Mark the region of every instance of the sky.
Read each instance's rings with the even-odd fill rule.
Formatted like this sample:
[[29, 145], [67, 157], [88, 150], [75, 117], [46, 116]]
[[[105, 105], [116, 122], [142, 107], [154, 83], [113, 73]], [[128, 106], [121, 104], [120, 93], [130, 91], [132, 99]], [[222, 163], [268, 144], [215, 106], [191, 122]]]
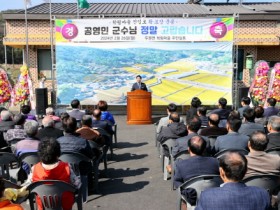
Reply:
[[[88, 0], [89, 3], [152, 3], [184, 3], [188, 1], [186, 0]], [[9, 9], [24, 9], [24, 4], [25, 0], [0, 0], [0, 11], [1, 11]], [[77, 2], [77, 0], [51, 0], [52, 3], [73, 3]], [[280, 2], [280, 0], [243, 0], [243, 2]], [[35, 6], [37, 5], [45, 2], [45, 0], [29, 0], [33, 3], [32, 4], [31, 6]], [[204, 0], [205, 3], [215, 2], [224, 3], [227, 1], [225, 0]], [[229, 2], [236, 2], [239, 0], [229, 0]]]

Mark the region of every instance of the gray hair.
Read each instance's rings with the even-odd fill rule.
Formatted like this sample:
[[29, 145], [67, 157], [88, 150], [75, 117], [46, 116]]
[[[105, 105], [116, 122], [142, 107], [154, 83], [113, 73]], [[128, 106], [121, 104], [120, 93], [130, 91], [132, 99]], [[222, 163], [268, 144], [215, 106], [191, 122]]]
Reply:
[[1, 113], [1, 120], [4, 121], [8, 121], [12, 120], [12, 115], [13, 117], [12, 113], [7, 110], [3, 110]]
[[46, 110], [46, 115], [51, 114], [55, 113], [54, 112], [54, 109], [52, 107], [48, 107]]
[[37, 121], [31, 120], [27, 120], [29, 121], [26, 121], [24, 125], [24, 129], [28, 137], [35, 137], [35, 136], [37, 133], [39, 127], [39, 123]]
[[54, 127], [54, 121], [51, 117], [47, 116], [42, 120], [42, 125], [45, 127]]
[[279, 132], [280, 130], [280, 117], [278, 116], [271, 116], [270, 118], [269, 116], [268, 124], [271, 125], [272, 130], [277, 131]]

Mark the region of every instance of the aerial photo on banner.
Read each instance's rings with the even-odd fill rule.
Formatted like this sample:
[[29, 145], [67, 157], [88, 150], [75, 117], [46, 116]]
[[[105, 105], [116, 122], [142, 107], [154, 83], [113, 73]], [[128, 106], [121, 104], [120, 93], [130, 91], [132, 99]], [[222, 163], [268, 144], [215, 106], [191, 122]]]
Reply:
[[173, 102], [179, 105], [190, 104], [191, 98], [195, 96], [199, 97], [205, 105], [214, 105], [220, 97], [224, 97], [228, 100], [228, 104], [232, 104], [232, 74], [233, 70], [232, 63], [233, 44], [232, 40], [233, 18], [199, 20], [170, 19], [161, 19], [153, 23], [148, 17], [145, 24], [142, 19], [131, 19], [130, 23], [126, 22], [117, 22], [118, 20], [107, 19], [102, 21], [98, 20], [56, 20], [56, 61], [58, 93], [58, 103], [67, 105], [75, 97], [85, 104], [95, 104], [100, 100], [104, 100], [113, 105], [126, 105], [126, 93], [130, 91], [136, 75], [141, 75], [148, 88], [152, 93], [152, 105], [164, 105]]

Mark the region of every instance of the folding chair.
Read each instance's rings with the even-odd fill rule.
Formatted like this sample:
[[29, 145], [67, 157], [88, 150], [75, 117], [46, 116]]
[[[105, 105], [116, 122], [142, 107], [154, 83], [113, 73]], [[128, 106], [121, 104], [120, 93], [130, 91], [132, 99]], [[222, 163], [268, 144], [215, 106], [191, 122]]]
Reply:
[[117, 123], [115, 123], [112, 127], [114, 132], [113, 136], [114, 138], [115, 147], [117, 147]]
[[280, 187], [280, 176], [278, 175], [255, 175], [244, 179], [242, 182], [246, 184], [248, 186], [255, 186], [260, 187], [266, 190], [271, 194], [269, 195], [277, 195], [279, 191]]
[[275, 147], [265, 150], [266, 153], [272, 154], [276, 154], [280, 156], [280, 147]]
[[174, 156], [172, 157], [171, 155], [171, 165], [172, 169], [171, 176], [171, 190], [172, 190], [176, 189], [174, 187], [174, 177], [176, 170], [175, 172], [175, 167], [176, 161], [184, 160], [190, 158], [190, 155], [188, 150], [184, 150], [182, 151], [181, 151]]
[[[16, 183], [17, 179], [18, 165], [19, 167], [17, 156], [12, 153], [4, 152], [0, 152], [0, 172], [1, 176], [5, 179], [10, 180]], [[12, 168], [12, 172], [11, 170]]]
[[78, 210], [82, 210], [82, 204], [81, 197], [75, 193], [77, 192], [76, 188], [72, 185], [68, 183], [62, 181], [54, 180], [43, 180], [45, 181], [40, 181], [30, 184], [27, 188], [30, 192], [29, 198], [30, 208], [32, 210], [34, 210], [34, 205], [35, 195], [39, 196], [40, 199], [44, 208], [44, 210], [62, 210], [62, 194], [65, 192], [71, 192], [75, 194], [75, 198], [77, 205]]
[[[186, 197], [183, 194], [182, 196], [182, 191], [189, 188], [193, 188], [196, 192], [197, 194], [197, 198], [196, 203], [198, 201], [202, 191], [206, 190], [206, 189], [215, 187], [219, 187], [223, 182], [219, 175], [201, 175], [203, 176], [199, 176], [192, 178], [181, 185], [177, 190], [177, 209], [180, 210], [181, 210], [181, 206], [183, 201], [188, 205], [188, 209], [190, 209], [189, 206], [190, 205], [187, 201]], [[190, 206], [191, 208], [194, 206]]]
[[[79, 166], [81, 162], [87, 162], [91, 164], [92, 164], [92, 160], [82, 154], [74, 152], [68, 151], [70, 152], [63, 152], [59, 158], [61, 160], [70, 164], [76, 175], [81, 177], [82, 187], [81, 185], [81, 190], [83, 197], [83, 201], [86, 202], [87, 202], [88, 192], [88, 176], [86, 175], [80, 175], [80, 171]], [[96, 189], [98, 189], [98, 173], [94, 175], [95, 182], [94, 180], [95, 188]]]
[[[20, 183], [23, 183], [25, 179], [28, 175], [27, 171], [23, 170], [22, 168], [23, 164], [27, 164], [29, 169], [31, 169], [33, 165], [38, 164], [36, 163], [40, 162], [40, 158], [37, 152], [26, 152], [28, 153], [23, 153], [18, 157], [20, 166], [20, 168], [19, 172], [23, 172], [22, 173], [18, 173], [18, 180], [22, 182]], [[25, 174], [26, 172], [26, 176]]]
[[97, 130], [108, 142], [109, 140], [109, 145], [108, 145], [110, 150], [111, 156], [111, 160], [113, 156], [113, 147], [112, 138], [112, 134], [111, 136], [108, 132], [101, 128], [94, 127], [93, 129]]

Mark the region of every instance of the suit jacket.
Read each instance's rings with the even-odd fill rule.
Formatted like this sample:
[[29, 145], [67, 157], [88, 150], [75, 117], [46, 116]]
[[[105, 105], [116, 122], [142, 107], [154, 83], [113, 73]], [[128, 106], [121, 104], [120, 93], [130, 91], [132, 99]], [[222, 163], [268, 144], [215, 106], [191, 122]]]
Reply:
[[209, 122], [208, 117], [204, 116], [199, 116], [199, 118], [201, 121], [201, 126], [206, 127], [210, 126], [209, 125], [208, 122], [208, 120]]
[[269, 117], [275, 115], [277, 115], [279, 111], [280, 110], [274, 107], [266, 107], [268, 108], [264, 109], [264, 114], [263, 115], [268, 118]]
[[189, 120], [195, 116], [199, 116], [197, 114], [197, 108], [193, 107], [191, 107], [188, 111], [187, 109], [186, 116], [186, 122], [188, 122], [188, 120]]
[[263, 125], [257, 123], [251, 122], [243, 122], [239, 130], [238, 129], [238, 133], [249, 136], [255, 131], [260, 131], [265, 132], [264, 127]]
[[206, 190], [202, 192], [196, 208], [196, 210], [265, 210], [269, 209], [270, 203], [270, 197], [267, 191], [261, 188], [255, 187], [249, 187], [242, 183], [225, 183], [222, 187], [212, 188]]
[[221, 121], [222, 120], [227, 119], [230, 113], [230, 110], [226, 109], [223, 109], [220, 108], [216, 109], [212, 111], [207, 115], [209, 116], [210, 114], [214, 114], [214, 113], [219, 115]]
[[247, 149], [249, 137], [235, 132], [231, 132], [226, 135], [220, 136], [218, 137], [215, 143], [215, 151], [218, 152], [227, 149]]
[[163, 142], [164, 140], [171, 139], [176, 139], [187, 135], [188, 133], [186, 127], [183, 123], [179, 122], [180, 123], [174, 122], [170, 124], [169, 124], [165, 127], [163, 127], [163, 128], [159, 134], [157, 138], [157, 139], [159, 142]]
[[[169, 123], [169, 115], [165, 117], [163, 117], [160, 119], [156, 129], [157, 131], [157, 133], [158, 135], [163, 127], [168, 125]], [[184, 123], [183, 117], [180, 117], [180, 122]]]
[[138, 83], [134, 83], [131, 90], [132, 91], [140, 89], [145, 91], [149, 91], [148, 90], [146, 86], [146, 84], [141, 82], [141, 86], [140, 84], [141, 87], [139, 87]]
[[245, 176], [248, 177], [254, 175], [272, 174], [279, 175], [280, 173], [280, 156], [273, 154], [269, 154], [263, 151], [252, 151], [246, 156], [248, 163], [248, 167], [247, 172]]
[[45, 137], [55, 138], [56, 139], [62, 136], [63, 136], [63, 131], [59, 129], [52, 127], [46, 127], [41, 129], [40, 129], [37, 134], [37, 137], [41, 140]]
[[101, 128], [105, 130], [105, 131], [111, 135], [115, 132], [112, 130], [112, 126], [105, 120], [92, 120], [92, 127]]
[[275, 147], [280, 147], [280, 132], [276, 132], [274, 133], [270, 133], [267, 135], [269, 142], [267, 146], [267, 150], [268, 149]]
[[226, 128], [223, 128], [215, 126], [209, 126], [211, 127], [204, 128], [199, 131], [199, 135], [206, 136], [217, 136], [226, 135], [228, 132]]
[[244, 105], [246, 106], [242, 106], [242, 107], [238, 109], [238, 111], [240, 114], [240, 118], [243, 119], [243, 112], [247, 109], [251, 107], [248, 105]]
[[188, 141], [194, 136], [198, 136], [198, 134], [196, 133], [191, 133], [186, 136], [179, 138], [176, 139], [175, 146], [173, 147], [172, 154], [174, 156], [180, 152], [188, 149]]
[[81, 121], [83, 116], [85, 115], [85, 112], [78, 109], [74, 109], [68, 113], [69, 115], [79, 121]]
[[187, 159], [179, 161], [176, 162], [176, 166], [174, 178], [174, 184], [176, 188], [178, 187], [186, 181], [196, 176], [214, 174], [219, 175], [219, 166], [217, 158], [209, 157], [198, 156], [194, 156]]

